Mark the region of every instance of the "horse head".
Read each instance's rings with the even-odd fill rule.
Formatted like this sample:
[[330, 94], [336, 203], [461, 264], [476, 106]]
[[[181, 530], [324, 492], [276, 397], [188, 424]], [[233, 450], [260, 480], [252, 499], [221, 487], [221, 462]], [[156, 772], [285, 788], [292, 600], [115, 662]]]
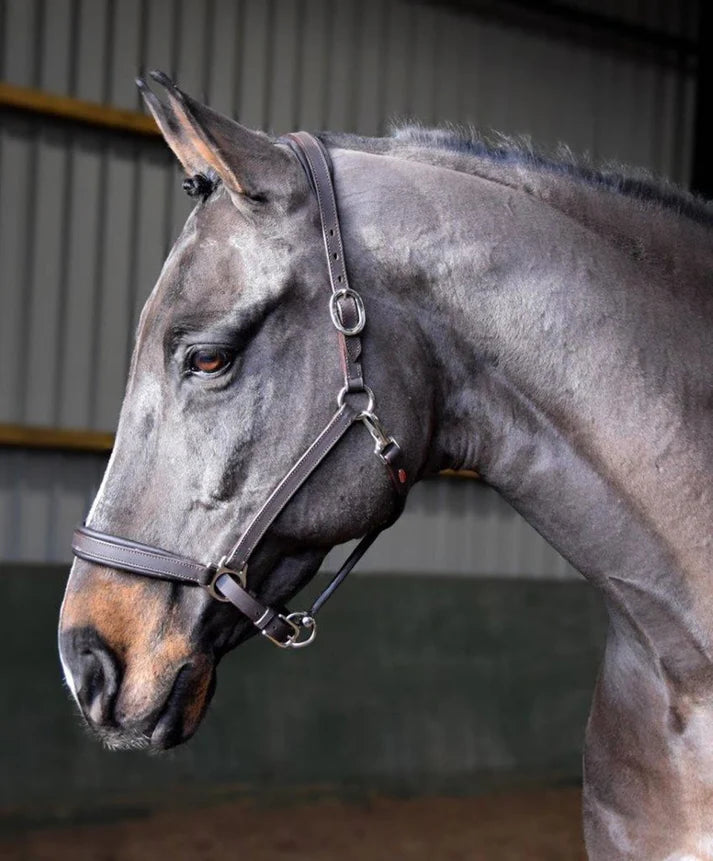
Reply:
[[[335, 330], [330, 317], [330, 289], [318, 202], [296, 153], [261, 133], [250, 131], [188, 97], [162, 75], [155, 75], [168, 94], [164, 103], [141, 81], [141, 91], [163, 134], [186, 173], [185, 187], [198, 200], [167, 260], [141, 316], [113, 453], [86, 524], [93, 529], [201, 560], [216, 560], [225, 554], [264, 501], [333, 414], [343, 382]], [[256, 630], [233, 605], [214, 600], [207, 591], [165, 580], [142, 577], [96, 561], [74, 560], [60, 619], [60, 651], [66, 680], [87, 722], [110, 747], [168, 747], [192, 736], [212, 696], [218, 659]], [[250, 560], [247, 589], [265, 604], [282, 605], [310, 579], [331, 547], [390, 524], [403, 506], [377, 457], [366, 429], [358, 422], [311, 474], [270, 527]], [[410, 481], [425, 465], [430, 425], [428, 375], [424, 374], [415, 393], [414, 365], [424, 360], [419, 328], [393, 298], [392, 287], [399, 274], [374, 263], [354, 224], [345, 229], [345, 252], [351, 275], [363, 296], [368, 322], [361, 334], [364, 366], [383, 421], [399, 439]]]

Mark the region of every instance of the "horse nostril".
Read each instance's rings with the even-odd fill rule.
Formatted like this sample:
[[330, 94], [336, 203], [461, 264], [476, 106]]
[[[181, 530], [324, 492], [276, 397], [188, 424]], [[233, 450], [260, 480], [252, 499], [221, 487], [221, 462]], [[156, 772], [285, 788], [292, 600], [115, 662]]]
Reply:
[[119, 687], [121, 671], [116, 656], [93, 628], [71, 630], [62, 635], [60, 646], [63, 663], [67, 672], [72, 677], [67, 680], [73, 689], [78, 703], [84, 714], [92, 724], [99, 726], [114, 725], [114, 707]]
[[115, 678], [115, 673], [110, 669], [106, 671], [107, 660], [105, 653], [88, 651], [80, 655], [80, 678], [77, 694], [82, 709], [94, 724], [106, 724], [110, 716], [113, 698], [112, 693], [116, 691]]

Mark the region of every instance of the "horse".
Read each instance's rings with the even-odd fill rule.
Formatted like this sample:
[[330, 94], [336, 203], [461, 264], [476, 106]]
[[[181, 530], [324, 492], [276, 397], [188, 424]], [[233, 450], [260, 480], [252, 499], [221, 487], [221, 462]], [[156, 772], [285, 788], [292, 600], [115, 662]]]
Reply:
[[[445, 469], [475, 469], [604, 595], [611, 623], [585, 735], [583, 813], [586, 850], [594, 861], [713, 859], [713, 563], [711, 469], [713, 465], [713, 291], [712, 210], [703, 200], [654, 179], [547, 155], [504, 139], [492, 142], [465, 131], [404, 127], [381, 139], [325, 132], [316, 138], [329, 159], [349, 288], [351, 323], [333, 303], [325, 260], [324, 202], [295, 147], [245, 127], [189, 97], [164, 75], [154, 73], [165, 97], [141, 81], [142, 93], [197, 200], [141, 314], [113, 453], [87, 520], [88, 534], [121, 536], [166, 569], [179, 556], [212, 560], [226, 554], [246, 522], [250, 524], [334, 413], [337, 394], [351, 406], [351, 423], [263, 527], [246, 571], [224, 566], [204, 590], [174, 579], [141, 577], [120, 562], [121, 538], [107, 556], [77, 552], [61, 609], [59, 643], [65, 679], [88, 725], [109, 748], [166, 748], [191, 738], [210, 702], [218, 660], [257, 631], [249, 617], [223, 598], [231, 591], [265, 607], [282, 606], [308, 582], [331, 547], [391, 525], [414, 482]], [[379, 419], [383, 446], [397, 444], [403, 493], [397, 493], [383, 457], [372, 457], [368, 413]], [[348, 389], [342, 375], [355, 356], [336, 357], [357, 325], [364, 386]], [[307, 613], [274, 640], [283, 645], [310, 633]]]

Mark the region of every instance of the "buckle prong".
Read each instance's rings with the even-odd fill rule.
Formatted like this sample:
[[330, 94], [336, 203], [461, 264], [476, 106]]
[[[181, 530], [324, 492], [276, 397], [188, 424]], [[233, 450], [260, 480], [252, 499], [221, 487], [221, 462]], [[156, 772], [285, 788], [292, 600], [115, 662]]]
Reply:
[[[315, 618], [305, 611], [290, 612], [286, 617], [280, 614], [279, 618], [292, 627], [293, 632], [284, 643], [273, 637], [263, 629], [261, 632], [266, 638], [279, 647], [285, 649], [292, 648], [296, 649], [303, 648], [309, 645], [314, 641], [317, 631], [317, 626]], [[303, 631], [309, 631], [308, 636], [302, 640], [298, 639]]]

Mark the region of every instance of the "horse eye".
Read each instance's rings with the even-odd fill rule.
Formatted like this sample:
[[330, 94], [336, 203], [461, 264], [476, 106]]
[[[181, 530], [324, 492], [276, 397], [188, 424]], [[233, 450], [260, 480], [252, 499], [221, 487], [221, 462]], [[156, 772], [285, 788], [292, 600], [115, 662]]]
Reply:
[[188, 368], [191, 373], [203, 376], [215, 376], [224, 371], [231, 365], [234, 357], [232, 351], [223, 347], [198, 347], [191, 352], [188, 358]]

